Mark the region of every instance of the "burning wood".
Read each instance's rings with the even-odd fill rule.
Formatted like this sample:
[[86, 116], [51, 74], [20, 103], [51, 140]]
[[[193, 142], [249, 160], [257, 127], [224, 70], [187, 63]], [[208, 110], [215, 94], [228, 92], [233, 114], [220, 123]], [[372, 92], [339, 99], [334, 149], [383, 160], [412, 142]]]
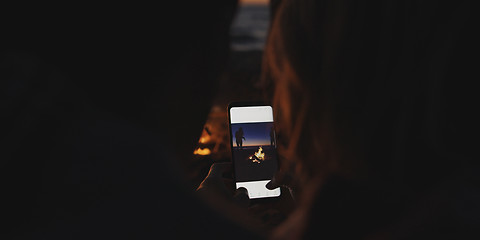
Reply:
[[249, 159], [253, 161], [252, 162], [260, 164], [258, 163], [261, 163], [263, 160], [264, 162], [265, 153], [263, 152], [263, 148], [261, 147], [259, 147], [258, 151], [253, 154], [255, 155], [250, 156]]

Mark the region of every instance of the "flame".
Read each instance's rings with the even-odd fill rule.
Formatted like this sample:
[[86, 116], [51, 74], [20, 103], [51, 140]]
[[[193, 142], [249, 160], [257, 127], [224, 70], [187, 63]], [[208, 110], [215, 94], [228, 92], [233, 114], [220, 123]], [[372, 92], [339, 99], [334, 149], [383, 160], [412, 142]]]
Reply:
[[[212, 137], [209, 134], [206, 129], [206, 127], [204, 127], [200, 138], [198, 142], [200, 144], [207, 144], [211, 142], [212, 141]], [[198, 148], [194, 150], [194, 154], [197, 155], [208, 155], [212, 154], [212, 150], [208, 148], [204, 148], [198, 147]]]
[[255, 151], [255, 156], [259, 159], [263, 161], [264, 159], [265, 153], [263, 153], [263, 151], [262, 147], [259, 147], [259, 149], [256, 153]]
[[211, 154], [211, 150], [207, 148], [201, 149], [203, 148], [197, 148], [194, 152], [195, 155], [209, 155]]
[[210, 141], [210, 136], [206, 135], [204, 136], [203, 136], [199, 139], [199, 143], [203, 143], [202, 144], [206, 143]]
[[254, 153], [254, 155], [249, 157], [249, 159], [256, 163], [261, 163], [261, 161], [264, 161], [265, 153], [263, 152], [263, 148], [260, 146], [257, 152]]

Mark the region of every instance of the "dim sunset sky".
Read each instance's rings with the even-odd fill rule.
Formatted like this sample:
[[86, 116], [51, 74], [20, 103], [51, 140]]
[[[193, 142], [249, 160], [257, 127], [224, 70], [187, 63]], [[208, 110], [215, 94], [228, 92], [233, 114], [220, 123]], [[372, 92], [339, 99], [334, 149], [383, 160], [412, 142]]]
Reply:
[[270, 145], [270, 132], [273, 126], [273, 123], [269, 122], [267, 123], [245, 123], [233, 124], [231, 125], [232, 133], [231, 132], [233, 146], [236, 147], [235, 133], [241, 128], [243, 129], [244, 133], [245, 140], [243, 140], [243, 147], [254, 146], [263, 146]]

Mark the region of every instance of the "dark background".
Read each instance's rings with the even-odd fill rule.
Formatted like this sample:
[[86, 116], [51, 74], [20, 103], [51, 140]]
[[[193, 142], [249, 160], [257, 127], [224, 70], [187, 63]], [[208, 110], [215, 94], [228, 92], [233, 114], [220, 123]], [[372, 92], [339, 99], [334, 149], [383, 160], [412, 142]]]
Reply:
[[210, 236], [225, 238], [246, 236], [242, 230], [220, 215], [212, 213], [212, 209], [187, 188], [180, 164], [191, 156], [209, 110], [218, 78], [224, 68], [229, 50], [229, 26], [235, 11], [237, 1], [172, 1], [152, 4], [134, 3], [121, 4], [98, 1], [94, 3], [64, 3], [46, 2], [31, 4], [2, 4], [0, 18], [2, 37], [0, 48], [0, 103], [3, 123], [0, 127], [0, 185], [2, 200], [0, 223], [2, 227], [0, 239], [111, 239], [186, 238], [195, 233], [202, 238]]

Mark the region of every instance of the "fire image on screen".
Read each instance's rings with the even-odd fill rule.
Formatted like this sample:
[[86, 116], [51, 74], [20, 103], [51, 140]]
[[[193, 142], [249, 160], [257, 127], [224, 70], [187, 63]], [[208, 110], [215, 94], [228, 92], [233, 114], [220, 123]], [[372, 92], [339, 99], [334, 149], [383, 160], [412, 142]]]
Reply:
[[273, 122], [258, 122], [254, 123], [239, 123], [231, 125], [232, 135], [232, 148], [235, 166], [236, 181], [240, 182], [266, 180], [271, 179], [277, 168], [277, 159], [275, 148], [275, 134], [273, 126]]

